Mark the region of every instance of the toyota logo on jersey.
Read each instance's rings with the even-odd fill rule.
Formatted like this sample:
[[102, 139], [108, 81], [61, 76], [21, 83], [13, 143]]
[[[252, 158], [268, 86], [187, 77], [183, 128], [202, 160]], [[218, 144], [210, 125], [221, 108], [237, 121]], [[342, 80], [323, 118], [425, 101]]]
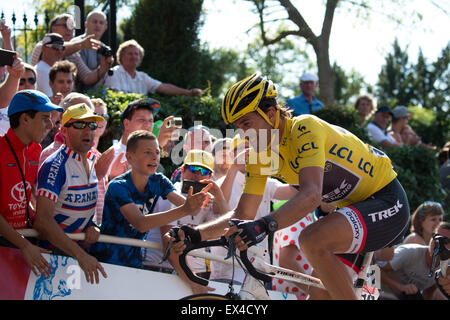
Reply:
[[[26, 196], [24, 188], [23, 182], [19, 182], [11, 188], [11, 196], [14, 200], [18, 202], [22, 202], [26, 201]], [[31, 190], [31, 185], [27, 180], [26, 182], [26, 188], [27, 190]]]

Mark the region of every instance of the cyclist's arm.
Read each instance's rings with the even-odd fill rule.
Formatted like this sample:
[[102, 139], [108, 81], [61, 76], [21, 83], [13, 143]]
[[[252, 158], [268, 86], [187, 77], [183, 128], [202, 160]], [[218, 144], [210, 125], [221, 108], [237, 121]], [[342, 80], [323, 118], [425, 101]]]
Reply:
[[262, 199], [262, 195], [255, 195], [251, 194], [243, 193], [240, 199], [236, 209], [227, 213], [219, 218], [201, 225], [197, 227], [200, 232], [202, 240], [214, 239], [219, 237], [224, 234], [224, 229], [229, 228], [228, 221], [235, 218], [242, 220], [254, 220], [258, 208], [260, 204]]
[[322, 167], [315, 167], [307, 167], [300, 170], [299, 177], [299, 192], [292, 198], [272, 214], [271, 215], [278, 223], [278, 228], [281, 229], [291, 225], [313, 211], [319, 206], [321, 202], [322, 184], [324, 171]]
[[277, 188], [273, 197], [274, 199], [279, 200], [288, 200], [295, 196], [298, 192], [298, 190], [297, 190], [293, 187], [291, 185], [283, 184]]

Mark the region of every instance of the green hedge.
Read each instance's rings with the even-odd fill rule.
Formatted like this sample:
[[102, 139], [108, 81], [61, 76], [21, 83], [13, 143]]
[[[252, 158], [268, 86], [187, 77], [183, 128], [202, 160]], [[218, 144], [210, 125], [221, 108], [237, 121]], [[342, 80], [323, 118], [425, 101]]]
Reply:
[[[411, 212], [424, 201], [436, 201], [444, 203], [446, 193], [441, 185], [438, 172], [438, 164], [435, 152], [422, 146], [412, 147], [389, 148], [383, 149], [392, 160], [393, 166], [398, 174], [398, 178], [404, 187], [410, 202]], [[162, 120], [169, 115], [181, 116], [183, 120], [183, 128], [188, 128], [193, 125], [195, 121], [201, 121], [203, 125], [220, 130], [224, 136], [226, 127], [221, 117], [220, 108], [221, 100], [207, 95], [201, 97], [165, 96], [155, 94], [150, 97], [161, 101], [161, 109], [154, 121]], [[105, 135], [101, 138], [99, 150], [104, 151], [112, 144], [112, 140], [120, 138], [122, 130], [120, 119], [121, 112], [125, 109], [128, 103], [142, 96], [138, 94], [127, 94], [110, 90], [100, 90], [90, 95], [102, 98], [108, 105], [108, 113], [110, 117]], [[366, 129], [360, 127], [357, 123], [357, 115], [353, 108], [338, 106], [328, 106], [316, 112], [316, 115], [328, 122], [345, 128], [356, 135], [362, 140], [381, 149], [382, 148], [370, 139]], [[169, 158], [162, 158], [161, 163], [166, 170], [165, 174], [169, 176], [176, 167]], [[444, 206], [446, 213], [445, 221], [450, 221], [450, 208]]]

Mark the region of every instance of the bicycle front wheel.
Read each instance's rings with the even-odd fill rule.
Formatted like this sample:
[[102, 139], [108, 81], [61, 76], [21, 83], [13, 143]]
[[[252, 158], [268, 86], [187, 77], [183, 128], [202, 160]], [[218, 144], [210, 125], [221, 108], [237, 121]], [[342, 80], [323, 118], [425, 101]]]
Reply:
[[184, 297], [179, 300], [231, 300], [223, 295], [206, 293], [204, 294], [197, 294]]

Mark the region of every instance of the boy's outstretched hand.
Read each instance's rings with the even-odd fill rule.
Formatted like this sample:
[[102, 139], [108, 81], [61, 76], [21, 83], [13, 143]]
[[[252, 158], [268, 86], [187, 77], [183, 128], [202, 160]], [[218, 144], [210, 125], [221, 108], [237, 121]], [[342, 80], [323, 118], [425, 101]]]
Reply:
[[208, 204], [211, 197], [211, 195], [207, 192], [212, 188], [213, 184], [208, 184], [207, 186], [203, 188], [199, 193], [193, 194], [193, 188], [192, 186], [190, 187], [187, 195], [186, 200], [183, 206], [189, 213], [189, 214], [193, 215], [197, 214], [200, 209], [204, 208]]

